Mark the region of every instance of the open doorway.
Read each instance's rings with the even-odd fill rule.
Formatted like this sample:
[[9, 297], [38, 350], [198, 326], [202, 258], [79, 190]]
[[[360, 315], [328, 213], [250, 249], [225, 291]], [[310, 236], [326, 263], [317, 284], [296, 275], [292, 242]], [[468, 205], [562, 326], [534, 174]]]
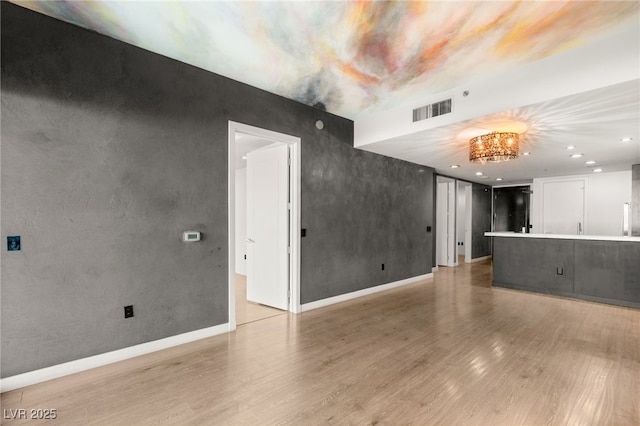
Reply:
[[[519, 185], [517, 186], [502, 186], [493, 188], [493, 230], [496, 232], [508, 232], [529, 233], [530, 225], [530, 198], [531, 190], [529, 185]], [[558, 205], [564, 205], [560, 202]]]
[[[235, 229], [236, 255], [235, 271], [236, 311], [236, 326], [281, 314], [288, 309], [288, 270], [289, 262], [287, 248], [289, 235], [288, 228], [288, 204], [289, 200], [288, 169], [289, 158], [288, 145], [236, 131]], [[266, 252], [257, 257], [254, 238], [269, 243], [265, 246], [261, 245]], [[266, 226], [258, 226], [263, 232], [256, 237], [255, 220], [267, 221]], [[263, 260], [258, 266], [259, 277], [256, 277], [256, 260]], [[268, 270], [259, 270], [266, 264]]]
[[299, 312], [299, 232], [299, 170], [300, 138], [229, 121], [229, 250], [229, 326], [231, 331], [239, 324], [279, 314], [285, 311]]

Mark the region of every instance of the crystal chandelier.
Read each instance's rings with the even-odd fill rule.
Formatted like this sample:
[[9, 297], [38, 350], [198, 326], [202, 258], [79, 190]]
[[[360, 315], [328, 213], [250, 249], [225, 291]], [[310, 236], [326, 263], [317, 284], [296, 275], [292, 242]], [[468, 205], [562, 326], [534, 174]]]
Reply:
[[475, 137], [470, 139], [469, 152], [469, 161], [484, 164], [487, 162], [499, 162], [517, 158], [519, 150], [519, 134], [510, 132], [494, 132], [492, 133]]

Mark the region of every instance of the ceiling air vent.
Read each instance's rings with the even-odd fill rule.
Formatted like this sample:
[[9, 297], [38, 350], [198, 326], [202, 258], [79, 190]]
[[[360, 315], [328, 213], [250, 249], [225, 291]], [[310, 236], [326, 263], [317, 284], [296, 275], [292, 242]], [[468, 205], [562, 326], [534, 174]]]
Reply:
[[432, 117], [436, 117], [445, 114], [451, 113], [452, 109], [452, 99], [450, 98], [435, 103], [418, 108], [413, 110], [413, 122], [424, 120]]

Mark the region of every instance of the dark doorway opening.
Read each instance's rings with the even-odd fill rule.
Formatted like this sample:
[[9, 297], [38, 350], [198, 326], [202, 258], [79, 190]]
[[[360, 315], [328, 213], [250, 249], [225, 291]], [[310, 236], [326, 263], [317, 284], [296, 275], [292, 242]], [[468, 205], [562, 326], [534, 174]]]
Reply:
[[494, 232], [524, 232], [528, 233], [530, 229], [530, 197], [531, 191], [529, 186], [517, 186], [515, 187], [508, 187], [494, 188], [493, 192], [494, 196], [493, 204], [494, 218]]

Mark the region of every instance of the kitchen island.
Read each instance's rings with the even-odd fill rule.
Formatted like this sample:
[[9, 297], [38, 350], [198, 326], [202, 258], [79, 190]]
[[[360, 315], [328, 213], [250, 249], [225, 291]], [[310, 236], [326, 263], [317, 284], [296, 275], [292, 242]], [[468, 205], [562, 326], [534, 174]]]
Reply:
[[485, 236], [493, 238], [493, 286], [558, 295], [636, 308], [640, 308], [640, 237], [593, 236], [577, 235], [533, 234], [505, 232], [486, 232]]

